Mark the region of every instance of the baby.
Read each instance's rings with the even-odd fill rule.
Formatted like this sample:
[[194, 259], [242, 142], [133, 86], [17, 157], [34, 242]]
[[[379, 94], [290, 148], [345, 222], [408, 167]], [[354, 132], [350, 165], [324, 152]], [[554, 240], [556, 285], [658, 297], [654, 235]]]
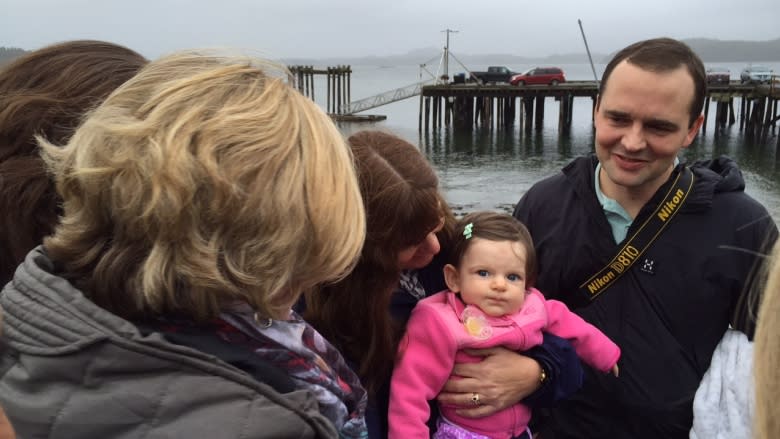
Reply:
[[[523, 351], [542, 343], [542, 332], [548, 332], [570, 340], [580, 358], [596, 369], [618, 375], [619, 347], [597, 329], [572, 312], [561, 302], [547, 299], [537, 290], [532, 288], [535, 277], [536, 260], [532, 239], [524, 225], [509, 215], [490, 212], [468, 214], [458, 224], [452, 250], [452, 263], [443, 268], [448, 289], [418, 302], [407, 325], [407, 331], [400, 345], [398, 363], [393, 372], [389, 412], [389, 438], [421, 438], [429, 436], [427, 421], [430, 415], [428, 401], [433, 400], [442, 389], [456, 363], [477, 362], [479, 358], [467, 354], [464, 349], [479, 349], [501, 346], [516, 351]], [[479, 418], [467, 418], [456, 414], [457, 407], [442, 406], [434, 438], [531, 438], [527, 425], [532, 411], [521, 402], [488, 416]], [[478, 394], [473, 394], [472, 403], [479, 405]]]

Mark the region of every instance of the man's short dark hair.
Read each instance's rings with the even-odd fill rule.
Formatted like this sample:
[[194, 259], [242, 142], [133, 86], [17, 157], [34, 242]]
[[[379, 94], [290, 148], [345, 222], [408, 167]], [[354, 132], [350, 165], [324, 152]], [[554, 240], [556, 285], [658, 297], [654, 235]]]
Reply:
[[694, 123], [702, 111], [706, 94], [706, 75], [703, 63], [699, 57], [689, 46], [682, 42], [671, 38], [657, 38], [640, 41], [632, 44], [619, 51], [607, 65], [602, 76], [599, 92], [600, 96], [604, 94], [610, 76], [615, 67], [624, 60], [642, 69], [654, 72], [667, 72], [685, 66], [693, 80], [695, 89], [690, 108], [689, 128]]

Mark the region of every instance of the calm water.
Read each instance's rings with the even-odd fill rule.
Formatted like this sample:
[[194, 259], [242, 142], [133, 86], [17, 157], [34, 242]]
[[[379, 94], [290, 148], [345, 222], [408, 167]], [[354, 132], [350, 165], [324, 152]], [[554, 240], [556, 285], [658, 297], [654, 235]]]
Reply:
[[[556, 172], [573, 158], [592, 151], [594, 133], [591, 122], [591, 102], [589, 98], [575, 98], [572, 128], [562, 135], [557, 128], [558, 102], [547, 98], [544, 128], [527, 134], [516, 126], [509, 130], [475, 130], [471, 133], [455, 133], [450, 129], [420, 134], [417, 129], [419, 97], [368, 110], [364, 114], [384, 114], [388, 120], [377, 123], [341, 123], [341, 129], [346, 134], [362, 129], [377, 129], [388, 130], [418, 145], [436, 169], [449, 202], [459, 209], [509, 210], [533, 183]], [[726, 155], [734, 158], [742, 170], [746, 181], [746, 191], [765, 205], [777, 223], [780, 223], [780, 156], [777, 151], [777, 128], [763, 144], [747, 139], [739, 129], [739, 122], [716, 133], [711, 119], [704, 134], [700, 134], [691, 146], [681, 152], [681, 159], [689, 161]], [[353, 66], [351, 98], [357, 100], [421, 80], [418, 66]], [[594, 77], [589, 64], [567, 65], [561, 65], [569, 80], [590, 80]], [[719, 63], [732, 71], [732, 79], [737, 79], [744, 64]], [[513, 70], [523, 71], [535, 65], [509, 65]], [[318, 98], [325, 95], [324, 79], [322, 84], [317, 83]], [[451, 61], [450, 75], [464, 70]], [[780, 72], [780, 63], [762, 63], [768, 65], [776, 72]], [[473, 65], [471, 70], [483, 70], [487, 65]], [[604, 65], [596, 65], [597, 75], [601, 75]], [[429, 71], [435, 73], [436, 66], [428, 66]], [[710, 108], [710, 119], [714, 118], [714, 108]], [[494, 65], [503, 65], [499, 59]]]

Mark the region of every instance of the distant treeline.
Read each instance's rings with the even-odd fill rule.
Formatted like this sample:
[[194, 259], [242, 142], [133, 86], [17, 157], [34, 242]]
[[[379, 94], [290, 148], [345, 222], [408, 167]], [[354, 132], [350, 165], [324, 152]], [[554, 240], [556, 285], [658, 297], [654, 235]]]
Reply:
[[[727, 62], [780, 62], [780, 38], [774, 40], [764, 41], [733, 41], [709, 39], [683, 39], [706, 63]], [[386, 66], [409, 65], [418, 65], [422, 61], [428, 59], [436, 62], [441, 53], [441, 49], [430, 47], [395, 55], [327, 58], [314, 59], [308, 58], [289, 58], [284, 60], [287, 64], [296, 65], [314, 64], [319, 65], [382, 65]], [[587, 63], [588, 58], [584, 48], [581, 52], [575, 53], [553, 54], [548, 56], [534, 57], [526, 56], [521, 53], [501, 53], [495, 52], [476, 54], [457, 53], [458, 60], [468, 65], [483, 65], [496, 64], [498, 59], [504, 65]], [[591, 53], [595, 63], [607, 63], [618, 49], [611, 53]]]
[[0, 65], [1, 65], [27, 52], [23, 49], [11, 47], [0, 47]]
[[[684, 40], [706, 63], [723, 62], [780, 62], [780, 38], [766, 41], [738, 41], [694, 38]], [[425, 49], [417, 49], [401, 55], [306, 59], [291, 58], [284, 60], [289, 64], [322, 64], [333, 65], [337, 64], [368, 65], [418, 65], [421, 59], [428, 57], [436, 57], [440, 52], [435, 47]], [[468, 64], [483, 64], [493, 62], [498, 58], [504, 58], [507, 65], [534, 62], [563, 63], [572, 63], [587, 62], [587, 55], [583, 53], [557, 54], [544, 57], [527, 57], [520, 54], [459, 54], [460, 59]], [[23, 49], [12, 47], [0, 47], [0, 65], [27, 52]], [[593, 53], [594, 61], [606, 63], [615, 54], [605, 54]]]
[[705, 62], [747, 62], [780, 61], [780, 38], [777, 39], [766, 41], [726, 41], [707, 39], [694, 39], [684, 40]]

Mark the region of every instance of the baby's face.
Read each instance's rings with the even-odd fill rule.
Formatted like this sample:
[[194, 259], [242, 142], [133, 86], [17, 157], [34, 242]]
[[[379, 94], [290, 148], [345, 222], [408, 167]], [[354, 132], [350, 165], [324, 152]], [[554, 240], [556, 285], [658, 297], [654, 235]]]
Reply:
[[462, 299], [465, 303], [479, 307], [485, 314], [496, 317], [514, 313], [520, 310], [523, 304], [526, 292], [526, 249], [521, 243], [512, 241], [494, 241], [478, 238], [473, 239], [463, 257], [460, 266], [457, 270], [456, 283]]

